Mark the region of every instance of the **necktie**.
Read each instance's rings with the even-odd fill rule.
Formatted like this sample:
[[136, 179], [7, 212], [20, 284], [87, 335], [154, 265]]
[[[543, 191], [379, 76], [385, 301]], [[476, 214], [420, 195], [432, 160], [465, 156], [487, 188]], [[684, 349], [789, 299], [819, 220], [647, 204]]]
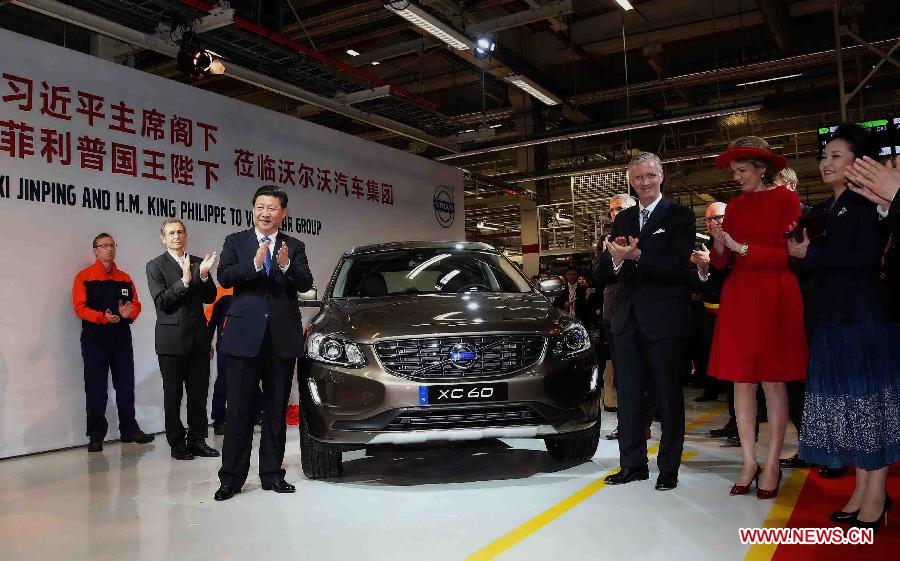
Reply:
[[643, 229], [647, 222], [649, 218], [650, 214], [650, 210], [645, 208], [640, 210], [641, 216], [641, 221], [640, 230], [644, 230]]
[[[266, 274], [269, 275], [271, 271], [272, 261], [271, 251], [267, 248], [265, 256], [264, 267]], [[265, 236], [261, 239], [261, 243], [264, 243], [270, 240], [268, 236]]]

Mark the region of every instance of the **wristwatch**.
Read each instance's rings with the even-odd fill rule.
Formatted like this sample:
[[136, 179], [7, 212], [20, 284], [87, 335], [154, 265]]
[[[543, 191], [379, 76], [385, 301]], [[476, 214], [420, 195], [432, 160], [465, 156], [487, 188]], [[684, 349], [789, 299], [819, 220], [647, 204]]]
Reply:
[[746, 244], [741, 244], [740, 248], [738, 252], [741, 256], [746, 256], [748, 253], [749, 248], [748, 244], [744, 243]]

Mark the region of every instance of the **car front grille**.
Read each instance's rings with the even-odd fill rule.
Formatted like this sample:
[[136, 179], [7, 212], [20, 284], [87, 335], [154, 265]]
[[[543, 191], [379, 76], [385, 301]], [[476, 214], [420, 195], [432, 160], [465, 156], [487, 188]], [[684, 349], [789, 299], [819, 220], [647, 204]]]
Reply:
[[[416, 380], [475, 379], [479, 378], [500, 377], [534, 365], [540, 360], [545, 346], [545, 337], [538, 335], [495, 335], [408, 339], [379, 342], [375, 344], [375, 351], [383, 366], [388, 372]], [[463, 364], [452, 361], [452, 355], [461, 350], [474, 351], [475, 357]]]
[[544, 421], [542, 416], [530, 406], [525, 404], [507, 404], [499, 405], [482, 404], [478, 405], [448, 407], [442, 408], [434, 407], [412, 408], [406, 409], [391, 421], [383, 430], [390, 431], [402, 431], [506, 427], [539, 425]]

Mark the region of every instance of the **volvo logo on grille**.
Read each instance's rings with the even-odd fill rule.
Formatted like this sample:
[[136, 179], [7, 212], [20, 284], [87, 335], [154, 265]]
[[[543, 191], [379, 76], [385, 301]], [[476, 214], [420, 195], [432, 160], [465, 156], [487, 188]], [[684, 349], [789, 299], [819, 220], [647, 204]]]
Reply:
[[462, 369], [467, 369], [474, 365], [478, 358], [478, 355], [473, 346], [465, 343], [461, 343], [454, 346], [451, 350], [449, 361], [455, 366]]

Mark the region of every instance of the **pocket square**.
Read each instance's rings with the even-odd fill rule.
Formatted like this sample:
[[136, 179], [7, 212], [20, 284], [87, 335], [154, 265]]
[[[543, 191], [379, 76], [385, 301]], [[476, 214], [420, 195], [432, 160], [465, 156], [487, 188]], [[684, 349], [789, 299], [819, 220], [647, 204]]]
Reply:
[[661, 228], [656, 231], [652, 233], [655, 235], [656, 234], [665, 233], [665, 229]]

